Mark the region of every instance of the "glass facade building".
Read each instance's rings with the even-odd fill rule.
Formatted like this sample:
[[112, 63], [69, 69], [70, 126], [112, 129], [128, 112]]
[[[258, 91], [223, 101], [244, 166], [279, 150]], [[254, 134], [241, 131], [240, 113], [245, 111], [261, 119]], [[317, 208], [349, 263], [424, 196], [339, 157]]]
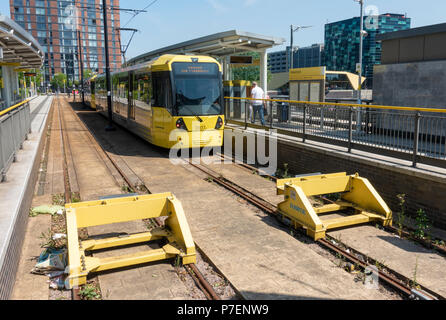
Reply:
[[[44, 71], [47, 84], [57, 72], [66, 74], [69, 80], [80, 80], [80, 68], [78, 48], [79, 42], [82, 47], [82, 58], [84, 70], [89, 69], [95, 72], [105, 72], [105, 51], [102, 6], [102, 0], [10, 0], [11, 18], [36, 38], [45, 51], [45, 58]], [[112, 10], [119, 7], [119, 0], [107, 0], [112, 9], [108, 11], [109, 41], [109, 57], [112, 71], [120, 68], [122, 63], [119, 36], [120, 18], [119, 10]], [[78, 36], [78, 29], [80, 33], [80, 40]]]
[[[299, 48], [300, 47], [294, 47], [293, 68], [301, 68], [323, 66], [324, 57], [324, 44], [313, 44], [312, 46]], [[290, 47], [287, 47], [287, 49], [282, 51], [274, 52], [268, 54], [268, 67], [271, 73], [275, 73], [286, 72], [289, 70], [289, 66], [291, 62], [289, 61], [290, 51]]]
[[[360, 21], [360, 17], [356, 17], [351, 19], [330, 23], [325, 25], [325, 54], [324, 63], [328, 70], [337, 71], [346, 71], [356, 73], [356, 64], [359, 63]], [[364, 30], [369, 34], [363, 40], [363, 76], [367, 77], [366, 87], [370, 87], [373, 83], [373, 68], [375, 64], [380, 64], [381, 58], [381, 43], [376, 41], [376, 35], [389, 32], [410, 29], [411, 19], [399, 14], [392, 14], [388, 13], [373, 17], [364, 17]]]

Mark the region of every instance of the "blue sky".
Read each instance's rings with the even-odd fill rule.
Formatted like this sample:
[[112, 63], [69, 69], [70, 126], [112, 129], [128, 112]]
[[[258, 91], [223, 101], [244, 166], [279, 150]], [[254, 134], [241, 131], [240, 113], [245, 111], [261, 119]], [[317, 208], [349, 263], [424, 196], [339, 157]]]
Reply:
[[[127, 27], [136, 28], [141, 31], [135, 36], [127, 53], [127, 59], [142, 53], [180, 42], [215, 33], [234, 29], [272, 36], [285, 38], [289, 44], [289, 33], [290, 25], [313, 25], [313, 28], [302, 30], [295, 34], [295, 44], [301, 46], [324, 42], [324, 23], [346, 19], [359, 15], [359, 5], [352, 0], [158, 0], [148, 11], [135, 17]], [[446, 0], [365, 0], [365, 6], [375, 5], [380, 13], [400, 13], [405, 14], [412, 19], [412, 27], [416, 27], [446, 22]], [[121, 0], [121, 7], [125, 8], [142, 9], [154, 0]], [[0, 13], [9, 15], [9, 0], [0, 0]], [[121, 13], [122, 26], [132, 17], [127, 13]], [[123, 33], [123, 44], [127, 39], [129, 34]], [[272, 50], [281, 50], [281, 46]]]

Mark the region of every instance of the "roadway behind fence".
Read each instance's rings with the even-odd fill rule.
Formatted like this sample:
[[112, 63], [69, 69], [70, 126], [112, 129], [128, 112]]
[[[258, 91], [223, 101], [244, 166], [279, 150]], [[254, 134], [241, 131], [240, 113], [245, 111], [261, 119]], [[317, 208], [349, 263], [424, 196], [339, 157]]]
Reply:
[[12, 162], [14, 162], [17, 151], [22, 148], [22, 144], [27, 138], [27, 136], [30, 132], [30, 127], [31, 121], [29, 100], [26, 100], [10, 108], [0, 112], [0, 182], [3, 182], [6, 178], [6, 173]]
[[301, 137], [303, 141], [312, 140], [345, 147], [350, 153], [352, 149], [361, 150], [412, 161], [414, 167], [420, 163], [446, 168], [446, 109], [417, 108], [331, 103], [293, 101], [285, 99], [264, 99], [267, 105], [267, 113], [264, 126], [260, 125], [258, 113], [256, 117], [256, 122], [252, 121], [250, 98], [225, 97], [226, 104], [225, 113], [227, 122], [248, 127], [268, 129], [276, 129], [279, 134]]

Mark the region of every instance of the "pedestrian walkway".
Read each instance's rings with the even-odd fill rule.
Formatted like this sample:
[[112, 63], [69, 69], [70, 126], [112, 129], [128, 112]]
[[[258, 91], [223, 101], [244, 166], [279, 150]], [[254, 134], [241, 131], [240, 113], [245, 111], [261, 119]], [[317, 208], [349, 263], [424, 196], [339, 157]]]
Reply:
[[28, 140], [23, 143], [23, 149], [19, 150], [16, 156], [16, 162], [12, 163], [7, 173], [7, 181], [0, 184], [0, 299], [8, 299], [11, 294], [21, 250], [27, 222], [28, 214], [32, 199], [34, 187], [36, 181], [44, 139], [44, 131], [52, 102], [52, 97], [40, 96], [30, 101], [31, 125], [31, 132], [28, 136]]

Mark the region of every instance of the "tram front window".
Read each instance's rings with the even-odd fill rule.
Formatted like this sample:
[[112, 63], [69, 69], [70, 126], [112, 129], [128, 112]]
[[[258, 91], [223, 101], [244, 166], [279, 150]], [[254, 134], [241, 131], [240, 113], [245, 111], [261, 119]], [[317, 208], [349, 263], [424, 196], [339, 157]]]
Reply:
[[179, 116], [194, 116], [217, 115], [222, 114], [221, 95], [221, 76], [218, 69], [218, 65], [214, 64], [180, 63], [174, 63], [173, 67], [176, 98], [176, 109]]

